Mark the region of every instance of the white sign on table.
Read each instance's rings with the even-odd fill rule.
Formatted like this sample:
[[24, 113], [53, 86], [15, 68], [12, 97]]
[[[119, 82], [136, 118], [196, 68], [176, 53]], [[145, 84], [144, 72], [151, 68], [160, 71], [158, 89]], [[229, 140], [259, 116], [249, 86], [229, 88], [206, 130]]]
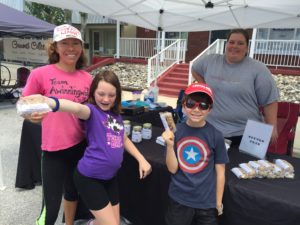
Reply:
[[260, 159], [264, 159], [268, 148], [272, 133], [273, 127], [272, 125], [266, 124], [264, 123], [251, 120], [248, 120], [246, 126], [241, 142], [239, 148], [240, 151], [251, 155]]

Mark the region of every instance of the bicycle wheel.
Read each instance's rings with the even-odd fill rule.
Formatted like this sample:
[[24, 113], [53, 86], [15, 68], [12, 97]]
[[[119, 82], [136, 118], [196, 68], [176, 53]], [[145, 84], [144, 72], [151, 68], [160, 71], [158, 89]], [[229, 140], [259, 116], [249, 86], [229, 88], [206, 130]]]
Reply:
[[10, 88], [11, 82], [11, 75], [10, 71], [8, 67], [4, 65], [0, 65], [0, 86], [3, 88]]

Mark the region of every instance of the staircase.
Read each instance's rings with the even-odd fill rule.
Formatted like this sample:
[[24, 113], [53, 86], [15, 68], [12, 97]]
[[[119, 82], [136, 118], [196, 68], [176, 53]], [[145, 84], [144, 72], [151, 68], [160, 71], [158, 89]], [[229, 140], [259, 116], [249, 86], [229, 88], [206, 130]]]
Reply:
[[159, 94], [162, 95], [170, 97], [176, 97], [177, 99], [180, 90], [182, 89], [186, 89], [188, 85], [189, 64], [185, 63], [180, 63], [182, 64], [175, 64], [172, 68], [167, 71], [159, 78], [157, 82], [157, 86], [159, 87]]

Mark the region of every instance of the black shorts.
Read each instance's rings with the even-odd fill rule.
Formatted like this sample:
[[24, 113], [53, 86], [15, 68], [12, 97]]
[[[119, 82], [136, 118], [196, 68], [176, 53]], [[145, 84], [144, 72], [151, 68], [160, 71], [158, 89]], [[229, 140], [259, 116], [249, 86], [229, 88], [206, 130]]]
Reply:
[[197, 209], [182, 205], [169, 197], [168, 210], [167, 208], [166, 217], [166, 224], [169, 225], [188, 225], [192, 224], [201, 225], [218, 225], [218, 221], [217, 210], [216, 208], [202, 209]]
[[100, 210], [106, 207], [110, 202], [113, 206], [119, 204], [119, 195], [117, 177], [115, 177], [110, 180], [103, 180], [92, 178], [87, 177], [83, 175], [76, 169], [74, 175], [74, 182], [77, 189], [81, 198], [89, 210]]

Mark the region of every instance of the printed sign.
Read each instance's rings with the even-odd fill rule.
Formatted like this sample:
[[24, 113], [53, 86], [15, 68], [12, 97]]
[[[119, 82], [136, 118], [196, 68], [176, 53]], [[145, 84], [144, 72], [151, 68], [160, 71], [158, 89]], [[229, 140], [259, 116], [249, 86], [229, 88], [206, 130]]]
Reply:
[[246, 126], [241, 142], [239, 148], [240, 151], [251, 155], [261, 159], [264, 159], [268, 148], [272, 133], [273, 127], [272, 125], [266, 124], [264, 123], [251, 120], [248, 120]]
[[3, 52], [4, 58], [7, 60], [18, 61], [26, 62], [39, 63], [47, 63], [48, 59], [48, 57], [46, 48], [48, 40], [34, 39], [28, 39], [8, 38], [4, 38], [3, 41]]

